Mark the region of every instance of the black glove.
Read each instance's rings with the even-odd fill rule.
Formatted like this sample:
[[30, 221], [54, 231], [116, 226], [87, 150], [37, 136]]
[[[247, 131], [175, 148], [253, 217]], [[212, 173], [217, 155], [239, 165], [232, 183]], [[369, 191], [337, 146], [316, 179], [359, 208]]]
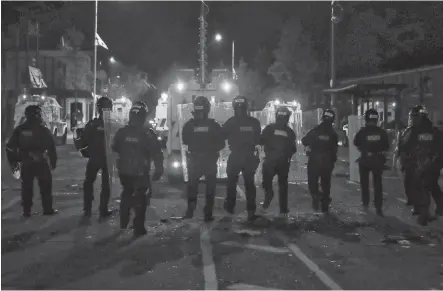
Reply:
[[55, 170], [56, 168], [56, 162], [51, 162], [51, 170]]
[[152, 180], [154, 181], [158, 181], [161, 177], [163, 174], [163, 170], [164, 172], [163, 168], [159, 168], [161, 169], [156, 169], [153, 175]]

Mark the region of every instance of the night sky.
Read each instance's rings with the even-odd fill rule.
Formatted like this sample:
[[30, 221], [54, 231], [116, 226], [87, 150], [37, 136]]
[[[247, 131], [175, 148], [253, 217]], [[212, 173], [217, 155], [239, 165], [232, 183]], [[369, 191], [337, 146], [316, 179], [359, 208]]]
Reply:
[[[153, 2], [99, 1], [98, 33], [110, 48], [110, 53], [100, 48], [98, 57], [103, 60], [112, 55], [119, 61], [126, 65], [136, 65], [141, 69], [149, 74], [150, 79], [155, 82], [160, 75], [175, 62], [178, 66], [189, 67], [197, 67], [198, 30], [199, 24], [198, 19], [200, 12], [201, 2], [191, 2], [183, 1], [169, 2], [163, 1]], [[276, 47], [279, 37], [279, 30], [284, 19], [292, 15], [302, 15], [306, 4], [298, 2], [215, 2], [208, 1], [209, 11], [207, 16], [208, 28], [208, 54], [210, 67], [218, 66], [222, 60], [228, 67], [231, 62], [231, 46], [232, 40], [236, 41], [235, 52], [237, 63], [241, 56], [248, 62], [260, 46], [265, 46], [272, 50]], [[94, 21], [94, 1], [88, 2], [73, 2], [76, 8], [71, 15], [72, 21], [85, 35], [84, 49], [92, 49], [92, 40]], [[315, 15], [320, 16], [319, 25], [325, 25], [326, 31], [329, 24], [329, 2], [311, 2], [315, 7]], [[51, 35], [44, 35], [41, 41], [42, 49], [45, 45], [49, 49], [56, 46], [60, 36], [55, 33]], [[2, 2], [2, 19], [3, 24], [14, 21], [13, 14], [7, 12], [9, 7]], [[215, 32], [221, 33], [225, 39], [220, 43], [211, 43]], [[21, 4], [13, 3], [14, 7]]]

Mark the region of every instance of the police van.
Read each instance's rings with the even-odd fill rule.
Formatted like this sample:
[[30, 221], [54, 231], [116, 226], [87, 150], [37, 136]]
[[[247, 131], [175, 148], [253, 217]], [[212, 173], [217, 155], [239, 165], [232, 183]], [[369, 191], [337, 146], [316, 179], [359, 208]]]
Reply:
[[23, 124], [26, 119], [24, 112], [26, 108], [31, 105], [39, 105], [42, 110], [42, 116], [45, 126], [49, 129], [53, 136], [55, 140], [60, 142], [62, 145], [66, 144], [68, 131], [67, 122], [61, 119], [60, 112], [61, 107], [55, 98], [55, 96], [46, 96], [42, 94], [37, 94], [31, 95], [23, 94], [19, 96], [19, 97], [15, 107], [14, 120], [14, 127]]
[[[170, 85], [168, 90], [167, 107], [167, 121], [168, 131], [166, 151], [166, 169], [168, 180], [172, 183], [188, 181], [187, 158], [186, 148], [182, 143], [182, 129], [185, 123], [192, 118], [193, 102], [197, 96], [205, 96], [211, 103], [211, 109], [209, 114], [209, 118], [213, 118], [221, 125], [233, 116], [232, 101], [238, 93], [238, 88], [229, 77], [230, 72], [226, 70], [213, 70], [211, 82], [202, 89], [200, 84], [196, 82], [194, 69], [186, 69], [177, 71], [179, 78], [177, 82]], [[227, 179], [226, 171], [227, 159], [229, 155], [229, 149], [227, 146], [220, 153], [218, 163], [217, 179]]]

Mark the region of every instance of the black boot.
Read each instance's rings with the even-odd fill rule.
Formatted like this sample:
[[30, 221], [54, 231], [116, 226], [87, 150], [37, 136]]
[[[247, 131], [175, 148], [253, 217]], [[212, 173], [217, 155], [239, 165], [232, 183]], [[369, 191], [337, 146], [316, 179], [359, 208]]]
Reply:
[[196, 206], [196, 202], [188, 202], [187, 210], [186, 211], [184, 217], [183, 215], [183, 219], [192, 219], [194, 215], [194, 213]]
[[44, 210], [43, 213], [43, 215], [48, 216], [54, 215], [58, 213], [58, 210], [54, 209], [47, 209], [49, 210]]
[[313, 210], [317, 212], [318, 210], [319, 212], [320, 206], [320, 202], [318, 198], [316, 197], [312, 197], [312, 206]]
[[376, 214], [381, 217], [384, 217], [384, 214], [382, 208], [380, 207], [381, 208], [376, 208]]
[[102, 210], [98, 211], [100, 212], [100, 218], [106, 218], [112, 215], [112, 211], [107, 209], [106, 210]]

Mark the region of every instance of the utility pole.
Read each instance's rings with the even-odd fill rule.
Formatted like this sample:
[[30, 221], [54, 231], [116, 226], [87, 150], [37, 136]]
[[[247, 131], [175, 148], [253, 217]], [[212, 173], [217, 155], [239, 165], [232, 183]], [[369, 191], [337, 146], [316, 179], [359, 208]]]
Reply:
[[206, 4], [202, 1], [201, 8], [200, 22], [199, 37], [200, 35], [199, 42], [199, 50], [200, 76], [200, 80], [199, 80], [201, 88], [204, 89], [206, 85], [207, 80], [206, 79], [207, 59], [206, 48], [206, 30], [207, 24], [205, 20], [205, 8]]
[[[336, 31], [335, 33], [336, 26], [341, 20], [342, 9], [340, 5], [333, 0], [331, 2], [331, 22], [330, 39], [331, 43], [330, 54], [330, 88], [333, 89], [336, 87], [336, 61], [335, 57], [336, 53]], [[339, 123], [340, 117], [338, 110], [337, 103], [337, 97], [335, 93], [331, 93], [331, 107], [336, 114], [336, 118], [335, 122], [336, 126], [340, 127]]]

